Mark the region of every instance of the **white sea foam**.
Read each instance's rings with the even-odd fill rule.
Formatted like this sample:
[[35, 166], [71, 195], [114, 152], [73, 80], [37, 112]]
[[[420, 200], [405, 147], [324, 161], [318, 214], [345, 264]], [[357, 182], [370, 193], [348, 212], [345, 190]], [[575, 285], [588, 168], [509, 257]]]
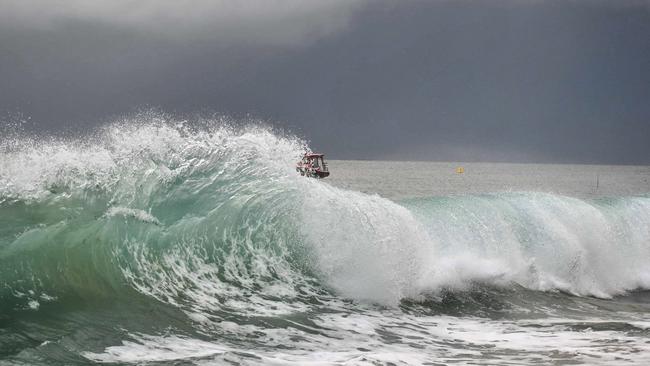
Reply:
[[206, 357], [221, 354], [229, 350], [216, 344], [195, 339], [189, 339], [184, 337], [174, 336], [163, 337], [137, 334], [139, 335], [131, 335], [134, 341], [124, 341], [121, 346], [108, 347], [103, 353], [98, 353], [86, 352], [81, 355], [91, 360], [99, 362], [122, 362], [131, 363], [154, 362], [178, 360], [197, 357]]
[[106, 214], [108, 216], [118, 216], [131, 217], [143, 222], [155, 224], [160, 225], [160, 221], [152, 215], [148, 213], [143, 210], [135, 209], [120, 207], [111, 207]]
[[[643, 336], [612, 330], [589, 330], [588, 324], [598, 325], [601, 320], [549, 319], [521, 321], [495, 320], [467, 317], [460, 318], [444, 316], [413, 316], [398, 311], [368, 312], [358, 313], [335, 313], [318, 315], [314, 320], [328, 330], [324, 334], [314, 335], [295, 329], [249, 327], [248, 334], [256, 334], [257, 341], [264, 343], [267, 347], [255, 349], [242, 349], [214, 341], [209, 342], [185, 337], [129, 335], [130, 341], [123, 341], [122, 345], [108, 347], [103, 353], [84, 353], [85, 357], [98, 362], [122, 362], [137, 363], [187, 358], [192, 358], [199, 364], [228, 361], [254, 365], [272, 364], [345, 365], [370, 365], [378, 363], [391, 363], [399, 365], [414, 365], [426, 363], [452, 363], [466, 365], [479, 363], [496, 364], [521, 364], [563, 362], [576, 362], [598, 365], [642, 364], [650, 361], [650, 347]], [[567, 325], [577, 322], [586, 327], [584, 331], [573, 331]], [[282, 349], [273, 345], [285, 345]]]
[[316, 256], [315, 265], [329, 285], [347, 297], [394, 305], [402, 298], [417, 298], [419, 294], [444, 290], [466, 290], [477, 284], [505, 286], [515, 283], [531, 289], [546, 291], [560, 290], [577, 295], [607, 298], [640, 288], [650, 288], [650, 198], [634, 197], [600, 202], [540, 193], [517, 193], [452, 198], [407, 204], [407, 209], [383, 198], [337, 189], [315, 182], [305, 189], [315, 198], [305, 200], [301, 219], [308, 242]]

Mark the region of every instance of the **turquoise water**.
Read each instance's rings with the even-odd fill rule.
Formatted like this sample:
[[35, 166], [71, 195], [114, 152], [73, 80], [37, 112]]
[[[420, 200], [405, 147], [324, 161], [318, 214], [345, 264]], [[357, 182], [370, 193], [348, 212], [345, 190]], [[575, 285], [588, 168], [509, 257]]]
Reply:
[[[304, 141], [258, 126], [233, 128], [211, 120], [198, 129], [159, 117], [139, 117], [108, 126], [91, 137], [63, 140], [11, 136], [0, 143], [0, 365], [149, 364], [153, 365], [266, 364], [569, 364], [644, 364], [650, 361], [650, 206], [649, 167], [330, 161], [332, 177], [321, 181], [298, 176], [293, 167], [306, 147]], [[458, 166], [465, 167], [465, 174], [455, 173]]]

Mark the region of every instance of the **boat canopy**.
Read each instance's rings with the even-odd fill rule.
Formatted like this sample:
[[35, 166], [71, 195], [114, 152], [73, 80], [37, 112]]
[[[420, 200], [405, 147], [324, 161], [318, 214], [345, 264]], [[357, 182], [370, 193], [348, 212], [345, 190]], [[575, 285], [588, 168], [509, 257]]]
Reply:
[[300, 162], [297, 165], [296, 169], [304, 176], [322, 178], [329, 176], [329, 172], [327, 164], [324, 159], [324, 154], [308, 152], [304, 154], [304, 155]]

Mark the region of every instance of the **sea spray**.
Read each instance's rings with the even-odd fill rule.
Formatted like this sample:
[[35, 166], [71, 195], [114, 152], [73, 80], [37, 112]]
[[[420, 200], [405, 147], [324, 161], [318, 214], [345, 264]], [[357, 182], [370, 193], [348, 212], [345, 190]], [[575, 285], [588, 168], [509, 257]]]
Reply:
[[144, 253], [160, 261], [171, 252], [188, 252], [188, 247], [215, 255], [234, 255], [228, 265], [235, 268], [240, 261], [251, 266], [255, 260], [238, 257], [261, 255], [254, 250], [248, 251], [246, 246], [282, 246], [276, 238], [283, 237], [282, 225], [274, 225], [273, 201], [292, 204], [291, 189], [283, 189], [282, 179], [298, 179], [292, 175], [292, 165], [303, 147], [300, 140], [277, 137], [268, 128], [257, 126], [237, 129], [222, 125], [196, 132], [174, 123], [158, 122], [117, 124], [107, 127], [93, 139], [94, 144], [74, 141], [54, 140], [35, 145], [30, 139], [21, 146], [17, 140], [3, 153], [0, 180], [3, 224], [1, 244], [3, 298], [16, 293], [63, 292], [70, 291], [93, 296], [124, 285], [125, 279], [137, 285], [152, 279], [132, 277], [138, 270], [160, 266], [160, 262], [138, 262], [134, 256]]

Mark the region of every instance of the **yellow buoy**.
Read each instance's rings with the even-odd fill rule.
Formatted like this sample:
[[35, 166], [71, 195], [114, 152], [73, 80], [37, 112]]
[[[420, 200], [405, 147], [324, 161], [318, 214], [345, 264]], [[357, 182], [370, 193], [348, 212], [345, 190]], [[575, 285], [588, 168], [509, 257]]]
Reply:
[[456, 170], [457, 173], [460, 174], [464, 173], [464, 168], [462, 167], [458, 167]]

